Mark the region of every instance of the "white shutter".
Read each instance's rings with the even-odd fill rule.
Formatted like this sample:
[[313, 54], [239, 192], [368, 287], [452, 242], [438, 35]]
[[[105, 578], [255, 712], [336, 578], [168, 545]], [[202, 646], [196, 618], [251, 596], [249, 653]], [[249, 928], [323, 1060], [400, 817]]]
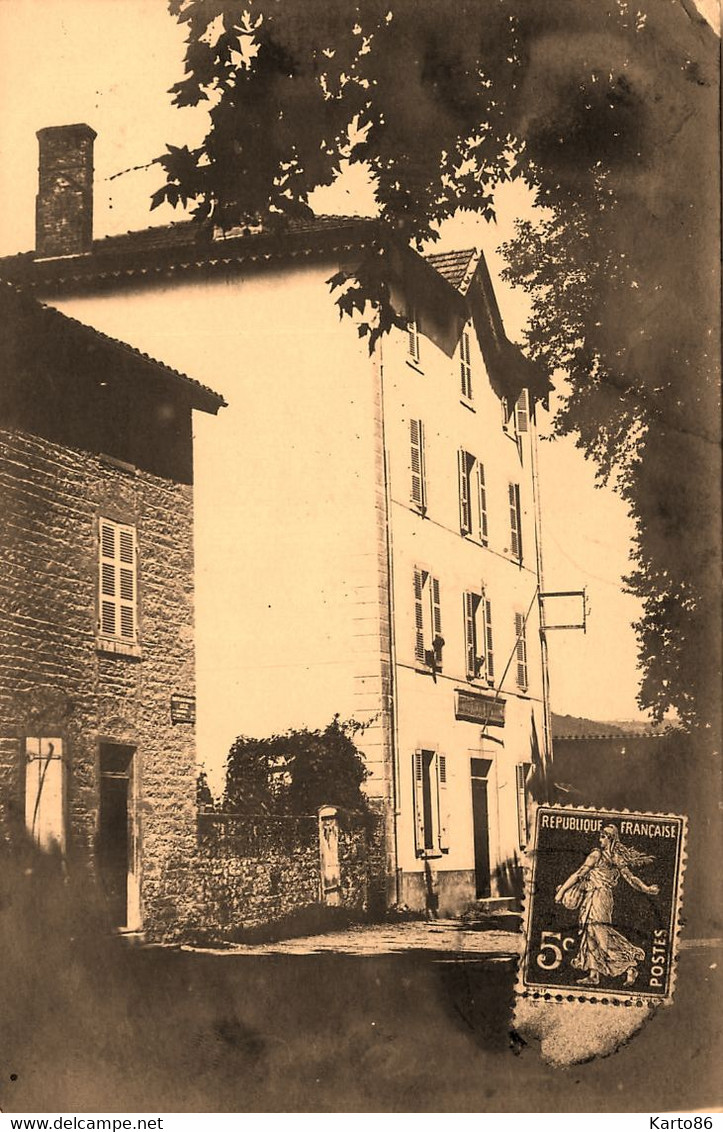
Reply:
[[426, 493], [424, 455], [424, 429], [422, 420], [410, 419], [411, 466], [411, 502], [423, 510], [426, 505]]
[[441, 609], [440, 596], [440, 584], [438, 579], [433, 577], [431, 581], [432, 623], [432, 634], [433, 636], [432, 645], [434, 652], [436, 665], [441, 668], [443, 643], [442, 634]]
[[523, 389], [520, 394], [515, 406], [515, 427], [518, 434], [526, 433], [528, 431], [529, 415], [527, 390]]
[[414, 596], [415, 618], [415, 647], [414, 651], [415, 659], [421, 663], [425, 663], [424, 617], [423, 606], [423, 572], [419, 569], [415, 569], [414, 574]]
[[414, 819], [415, 847], [417, 856], [423, 856], [425, 851], [424, 806], [423, 784], [424, 768], [424, 755], [420, 749], [414, 752], [413, 761]]
[[521, 690], [526, 691], [528, 686], [527, 657], [525, 630], [525, 619], [523, 613], [515, 613], [516, 650], [517, 674], [517, 682], [518, 686]]
[[408, 347], [409, 356], [415, 363], [419, 361], [419, 335], [416, 314], [412, 314], [407, 323]]
[[25, 746], [26, 760], [25, 787], [25, 823], [28, 834], [37, 845], [44, 850], [65, 849], [65, 766], [63, 758], [63, 740], [59, 738], [27, 738]]
[[486, 673], [488, 682], [493, 684], [494, 678], [493, 634], [492, 630], [491, 603], [488, 599], [484, 598], [485, 634], [486, 658]]
[[516, 787], [517, 803], [518, 825], [518, 836], [520, 848], [524, 849], [527, 844], [529, 834], [528, 833], [527, 811], [526, 800], [526, 780], [528, 769], [531, 764], [523, 763], [518, 763], [515, 768], [516, 774]]
[[449, 808], [447, 794], [447, 760], [445, 754], [437, 754], [436, 760], [437, 782], [438, 826], [439, 849], [444, 852], [449, 850]]
[[470, 338], [468, 329], [465, 328], [462, 333], [460, 344], [461, 393], [468, 400], [472, 399], [471, 367], [470, 348]]
[[510, 548], [511, 556], [520, 561], [522, 557], [522, 549], [520, 523], [520, 509], [519, 484], [510, 484], [508, 489], [509, 495], [510, 533], [511, 542]]
[[463, 595], [464, 626], [465, 636], [466, 660], [467, 676], [471, 679], [477, 675], [477, 653], [475, 619], [475, 598], [472, 593], [466, 592]]
[[99, 574], [99, 628], [103, 636], [119, 638], [126, 641], [135, 641], [137, 636], [137, 592], [136, 533], [134, 527], [117, 523], [101, 518], [99, 526], [99, 545], [100, 551]]
[[484, 465], [478, 459], [477, 464], [477, 480], [479, 504], [480, 527], [479, 532], [480, 541], [486, 545], [488, 541], [488, 525], [486, 491]]
[[460, 529], [462, 534], [471, 534], [471, 515], [469, 485], [469, 467], [468, 454], [460, 448], [458, 456], [459, 494], [460, 516]]

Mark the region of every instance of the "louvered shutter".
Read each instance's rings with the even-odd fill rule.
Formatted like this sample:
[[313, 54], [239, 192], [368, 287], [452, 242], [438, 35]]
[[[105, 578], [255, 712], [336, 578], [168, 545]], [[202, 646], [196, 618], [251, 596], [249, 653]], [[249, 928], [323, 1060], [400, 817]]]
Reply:
[[420, 569], [415, 569], [414, 574], [414, 595], [415, 617], [415, 659], [421, 663], [425, 663], [424, 619], [423, 610], [423, 573]]
[[477, 480], [479, 503], [480, 529], [479, 532], [480, 541], [486, 545], [488, 541], [488, 528], [487, 505], [484, 466], [481, 461], [477, 461]]
[[467, 673], [469, 678], [474, 678], [477, 674], [477, 654], [475, 624], [475, 599], [472, 593], [464, 592], [463, 597], [464, 623]]
[[528, 685], [526, 641], [525, 634], [525, 619], [523, 613], [515, 613], [516, 648], [517, 676], [517, 685], [522, 691], [526, 690]]
[[518, 836], [520, 848], [525, 849], [528, 839], [528, 830], [526, 796], [526, 780], [528, 769], [530, 764], [518, 763], [515, 768], [516, 772], [516, 788], [518, 823]]
[[431, 580], [433, 644], [436, 665], [441, 665], [442, 655], [442, 627], [441, 618], [440, 587], [439, 580], [433, 577]]
[[133, 642], [136, 638], [137, 622], [136, 542], [134, 527], [119, 524], [101, 518], [99, 531], [100, 559], [99, 627], [102, 635]]
[[464, 397], [471, 400], [472, 396], [471, 370], [470, 341], [469, 331], [465, 329], [462, 334], [460, 345], [461, 390]]
[[130, 527], [120, 527], [118, 532], [119, 538], [119, 580], [120, 636], [126, 640], [134, 640], [136, 635], [136, 580], [135, 557], [135, 530]]
[[449, 847], [449, 809], [447, 795], [447, 760], [445, 754], [437, 754], [436, 760], [437, 782], [438, 826], [438, 833], [439, 847], [441, 851], [447, 851]]
[[413, 761], [414, 812], [415, 847], [417, 856], [423, 856], [425, 851], [424, 806], [423, 784], [424, 768], [424, 757], [421, 749], [414, 752]]
[[426, 503], [424, 456], [424, 429], [422, 420], [410, 419], [411, 461], [411, 502], [423, 510]]
[[104, 635], [115, 636], [117, 632], [118, 617], [117, 572], [116, 568], [117, 556], [117, 533], [115, 525], [101, 520], [100, 529], [100, 630]]
[[521, 562], [522, 552], [520, 522], [519, 484], [509, 484], [510, 539], [511, 538], [510, 552], [512, 556]]
[[417, 320], [414, 314], [408, 320], [407, 324], [408, 346], [408, 352], [411, 359], [417, 363], [419, 360], [419, 340]]
[[529, 418], [527, 389], [523, 389], [516, 403], [515, 410], [515, 425], [517, 433], [521, 434], [528, 431]]
[[486, 659], [487, 681], [491, 684], [494, 680], [494, 666], [493, 643], [492, 621], [491, 612], [491, 602], [485, 598], [484, 603], [485, 631]]
[[460, 529], [462, 534], [469, 534], [471, 530], [471, 515], [469, 485], [469, 469], [468, 454], [460, 448], [458, 455], [459, 492], [460, 510]]

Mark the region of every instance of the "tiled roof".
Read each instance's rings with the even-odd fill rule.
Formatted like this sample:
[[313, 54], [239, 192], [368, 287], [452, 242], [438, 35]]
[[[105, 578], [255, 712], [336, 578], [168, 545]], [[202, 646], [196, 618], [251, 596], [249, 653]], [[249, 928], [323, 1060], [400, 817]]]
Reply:
[[130, 345], [37, 300], [10, 282], [0, 280], [0, 300], [5, 306], [8, 301], [20, 304], [25, 313], [62, 333], [67, 326], [73, 327], [86, 341], [97, 342], [116, 351], [129, 355], [134, 359], [151, 366], [176, 383], [189, 387], [194, 394], [194, 407], [214, 413], [227, 404], [222, 396], [207, 386]]
[[377, 222], [367, 218], [344, 216], [319, 216], [301, 220], [286, 220], [278, 226], [238, 228], [224, 233], [194, 221], [184, 221], [94, 240], [91, 254], [36, 259], [34, 252], [0, 258], [0, 276], [12, 279], [30, 288], [40, 286], [47, 291], [90, 286], [116, 286], [122, 282], [197, 270], [229, 270], [241, 264], [250, 265], [277, 260], [306, 258], [316, 253], [332, 252], [336, 254], [359, 249], [379, 231]]
[[474, 274], [480, 256], [476, 249], [468, 249], [429, 254], [425, 257], [428, 263], [454, 287], [464, 294]]

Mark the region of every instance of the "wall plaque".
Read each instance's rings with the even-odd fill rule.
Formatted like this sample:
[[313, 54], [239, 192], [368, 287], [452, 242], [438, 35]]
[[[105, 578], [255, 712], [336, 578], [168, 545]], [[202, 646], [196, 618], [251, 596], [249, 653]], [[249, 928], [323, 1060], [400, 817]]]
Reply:
[[170, 702], [171, 710], [171, 719], [172, 723], [195, 723], [196, 719], [196, 702], [194, 697], [177, 694], [172, 694]]

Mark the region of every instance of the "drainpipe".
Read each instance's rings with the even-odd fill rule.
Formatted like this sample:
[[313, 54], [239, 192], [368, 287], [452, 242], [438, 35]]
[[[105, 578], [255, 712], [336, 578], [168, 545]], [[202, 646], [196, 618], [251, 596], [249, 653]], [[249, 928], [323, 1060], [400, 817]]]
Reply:
[[543, 575], [543, 560], [541, 538], [541, 508], [538, 466], [537, 435], [537, 407], [533, 402], [528, 419], [530, 434], [531, 474], [533, 494], [534, 520], [538, 593], [539, 622], [542, 668], [543, 707], [543, 740], [545, 773], [546, 777], [552, 765], [553, 756], [547, 635], [544, 627], [543, 606], [540, 596], [544, 592]]
[[389, 684], [389, 739], [391, 750], [392, 857], [394, 872], [394, 892], [396, 905], [401, 903], [401, 879], [399, 866], [398, 827], [400, 814], [399, 797], [399, 752], [397, 698], [396, 643], [394, 606], [393, 565], [391, 521], [391, 499], [386, 439], [383, 348], [380, 339], [375, 348], [375, 367], [377, 371], [380, 409], [380, 430], [384, 499], [384, 531], [387, 579], [387, 611], [389, 627], [389, 661], [390, 667]]

